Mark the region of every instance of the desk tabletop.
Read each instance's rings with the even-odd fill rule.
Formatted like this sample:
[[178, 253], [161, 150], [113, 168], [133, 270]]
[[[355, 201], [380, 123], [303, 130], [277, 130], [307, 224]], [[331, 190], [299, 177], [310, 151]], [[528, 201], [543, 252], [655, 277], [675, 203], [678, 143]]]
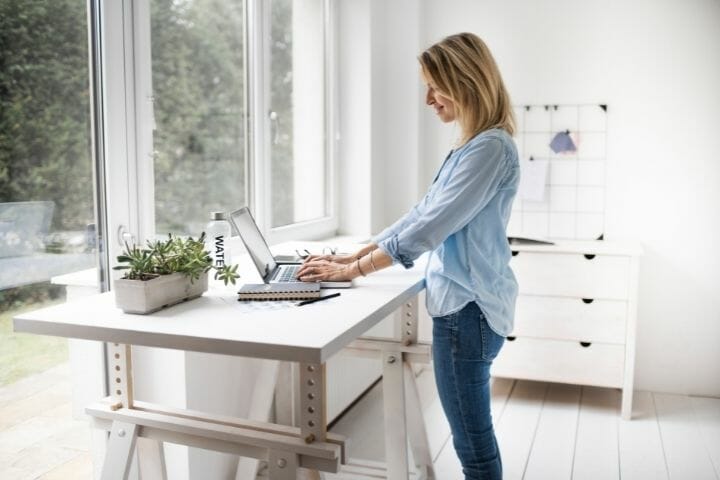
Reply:
[[286, 303], [284, 309], [268, 304], [266, 310], [261, 306], [248, 307], [247, 302], [238, 302], [236, 293], [227, 289], [211, 289], [201, 297], [148, 315], [125, 314], [115, 306], [114, 294], [110, 292], [86, 297], [58, 305], [17, 315], [14, 319], [14, 327], [16, 331], [47, 335], [192, 351], [313, 363], [323, 362], [417, 295], [424, 287], [424, 262], [417, 262], [413, 269], [407, 270], [397, 265], [367, 277], [356, 279], [354, 288], [341, 290], [341, 296], [301, 307]]

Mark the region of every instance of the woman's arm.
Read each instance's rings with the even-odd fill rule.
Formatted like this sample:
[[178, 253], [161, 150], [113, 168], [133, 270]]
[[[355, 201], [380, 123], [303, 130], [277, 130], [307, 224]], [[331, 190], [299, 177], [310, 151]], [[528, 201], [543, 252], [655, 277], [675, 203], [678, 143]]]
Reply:
[[391, 225], [372, 238], [372, 244], [378, 244], [382, 241], [390, 237], [399, 233], [417, 220], [425, 209], [428, 203], [429, 193], [426, 193], [422, 199], [405, 214]]
[[404, 224], [402, 230], [377, 243], [371, 243], [352, 256], [345, 257], [346, 263], [335, 262], [320, 258], [311, 259], [304, 264], [298, 275], [302, 281], [333, 281], [350, 280], [359, 276], [363, 276], [391, 265], [396, 260], [408, 268], [412, 267], [414, 259], [423, 253], [436, 247], [449, 236], [462, 228], [484, 208], [498, 189], [507, 172], [507, 164], [502, 141], [491, 136], [470, 147], [453, 171], [452, 175], [446, 184], [434, 194], [432, 200], [423, 199], [422, 209], [414, 208], [411, 212], [418, 217], [411, 223]]
[[468, 149], [459, 160], [447, 182], [434, 195], [416, 222], [406, 228], [401, 232], [380, 242], [378, 247], [407, 268], [413, 267], [413, 261], [423, 253], [434, 249], [446, 239], [469, 223], [488, 203], [499, 189], [510, 168], [506, 159], [504, 145], [500, 139], [492, 136], [482, 139]]

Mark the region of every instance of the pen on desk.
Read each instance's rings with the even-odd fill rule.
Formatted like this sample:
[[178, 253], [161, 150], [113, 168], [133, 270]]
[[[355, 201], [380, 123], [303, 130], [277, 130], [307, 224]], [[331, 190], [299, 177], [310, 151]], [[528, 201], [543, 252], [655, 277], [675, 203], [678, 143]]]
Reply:
[[297, 304], [297, 306], [301, 306], [313, 303], [340, 296], [342, 294], [339, 292], [333, 294], [325, 296], [307, 300], [302, 301]]

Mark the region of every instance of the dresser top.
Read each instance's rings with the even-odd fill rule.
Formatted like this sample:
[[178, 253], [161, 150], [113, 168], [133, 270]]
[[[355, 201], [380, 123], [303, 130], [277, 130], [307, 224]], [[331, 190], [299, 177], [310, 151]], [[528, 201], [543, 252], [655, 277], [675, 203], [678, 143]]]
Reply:
[[520, 244], [515, 243], [511, 245], [511, 250], [521, 252], [562, 253], [579, 253], [584, 254], [607, 255], [640, 256], [643, 254], [643, 248], [639, 242], [625, 241], [586, 240], [553, 240], [554, 245]]

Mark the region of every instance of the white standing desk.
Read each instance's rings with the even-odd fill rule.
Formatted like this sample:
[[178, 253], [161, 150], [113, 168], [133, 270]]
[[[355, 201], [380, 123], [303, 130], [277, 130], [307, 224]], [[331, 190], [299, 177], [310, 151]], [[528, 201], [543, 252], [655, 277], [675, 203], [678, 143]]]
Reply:
[[[143, 479], [166, 477], [161, 445], [164, 441], [267, 460], [270, 479], [296, 479], [298, 467], [308, 469], [318, 478], [320, 471], [335, 473], [346, 470], [355, 475], [367, 474], [376, 478], [409, 479], [407, 434], [421, 478], [434, 478], [428, 443], [410, 363], [430, 361], [430, 345], [417, 342], [417, 295], [424, 288], [423, 265], [419, 264], [409, 271], [397, 266], [357, 280], [355, 288], [343, 290], [341, 297], [301, 307], [291, 306], [281, 309], [251, 309], [237, 301], [233, 293], [208, 292], [200, 298], [147, 315], [125, 314], [115, 307], [113, 293], [104, 293], [16, 316], [14, 322], [15, 331], [109, 342], [108, 372], [110, 396], [86, 409], [96, 424], [111, 431], [102, 472], [102, 479], [126, 478], [132, 455], [136, 447]], [[299, 426], [293, 427], [175, 409], [133, 400], [131, 345], [136, 345], [298, 362], [300, 371]], [[341, 350], [360, 355], [377, 357], [383, 364], [385, 430], [387, 469], [358, 465], [347, 465], [343, 438], [328, 433], [325, 415], [325, 362]], [[397, 310], [402, 312], [397, 318], [396, 340], [361, 338], [364, 332]]]

